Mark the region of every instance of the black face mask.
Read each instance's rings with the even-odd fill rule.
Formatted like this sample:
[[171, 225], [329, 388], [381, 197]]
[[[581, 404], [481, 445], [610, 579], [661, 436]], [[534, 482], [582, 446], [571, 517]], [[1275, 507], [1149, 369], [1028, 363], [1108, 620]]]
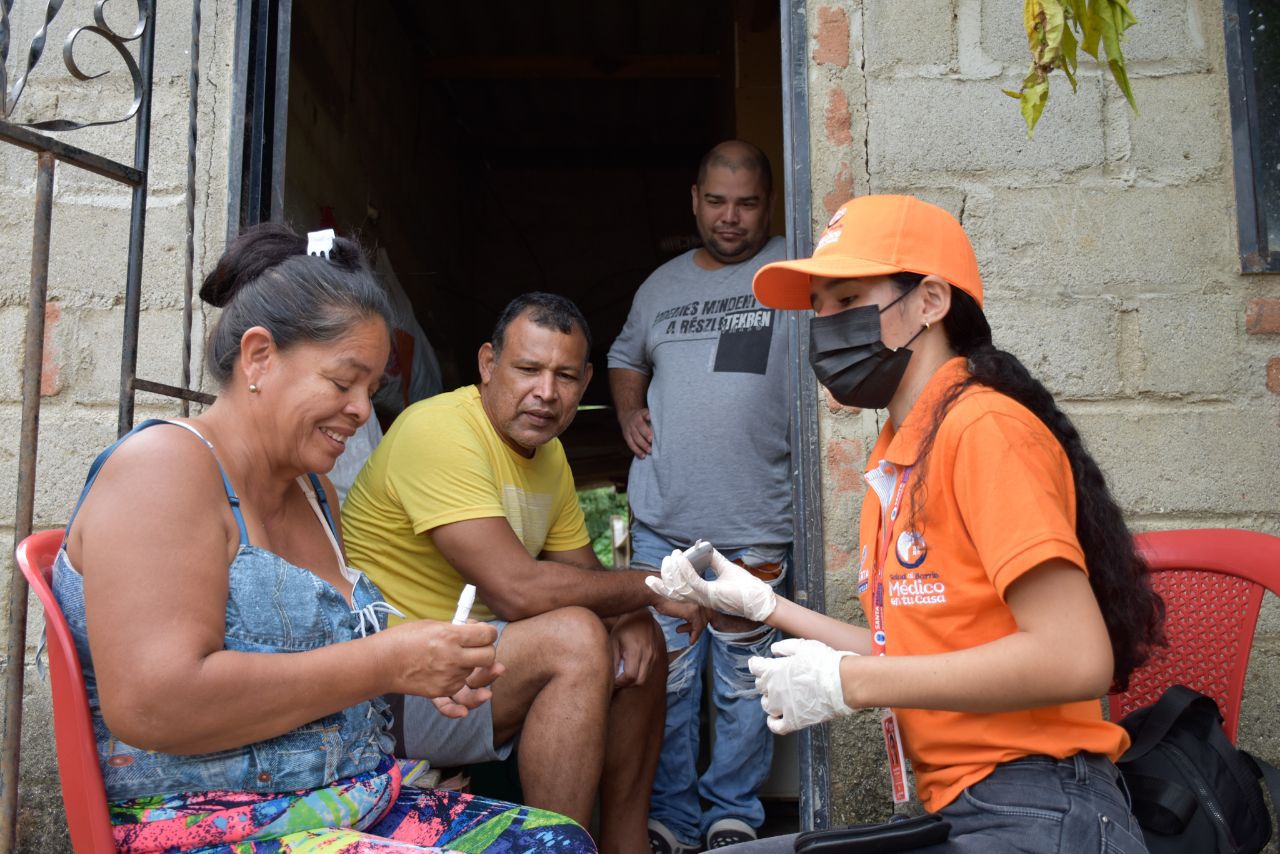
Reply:
[[895, 350], [888, 349], [881, 340], [880, 315], [908, 294], [904, 294], [882, 309], [872, 306], [863, 306], [825, 317], [811, 318], [809, 359], [817, 379], [831, 394], [842, 405], [873, 409], [884, 409], [893, 397], [910, 360], [912, 352], [907, 346], [925, 329], [920, 330], [903, 346]]

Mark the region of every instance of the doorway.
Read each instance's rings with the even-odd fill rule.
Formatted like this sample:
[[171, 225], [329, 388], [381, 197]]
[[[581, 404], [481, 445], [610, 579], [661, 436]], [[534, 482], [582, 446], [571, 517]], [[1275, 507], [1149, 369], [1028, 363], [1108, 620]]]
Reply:
[[[532, 4], [501, 0], [485, 4], [430, 4], [381, 0], [356, 4], [316, 0], [292, 8], [284, 214], [297, 228], [335, 227], [381, 252], [406, 294], [439, 362], [444, 389], [477, 381], [476, 352], [506, 302], [522, 292], [544, 290], [566, 295], [581, 307], [593, 331], [595, 375], [578, 417], [562, 439], [580, 485], [624, 484], [630, 459], [610, 408], [605, 353], [622, 325], [638, 285], [662, 262], [698, 244], [688, 197], [698, 159], [711, 145], [737, 135], [759, 144], [777, 165], [783, 156], [779, 5], [768, 0], [693, 3], [665, 0]], [[776, 192], [774, 233], [783, 233], [783, 191]]]
[[[432, 348], [444, 390], [477, 381], [476, 352], [508, 300], [531, 289], [561, 293], [577, 302], [592, 328], [595, 377], [573, 424], [562, 438], [579, 487], [612, 485], [624, 490], [630, 459], [609, 400], [605, 354], [623, 325], [634, 293], [648, 274], [665, 261], [698, 245], [688, 194], [701, 154], [721, 140], [738, 136], [758, 144], [773, 161], [776, 183], [772, 233], [784, 233], [787, 169], [783, 168], [783, 43], [778, 0], [721, 0], [704, 3], [658, 0], [533, 4], [499, 0], [484, 5], [415, 3], [408, 0], [291, 3], [283, 216], [300, 231], [329, 226], [360, 239], [403, 290]], [[778, 739], [773, 774], [764, 792], [770, 803], [770, 833], [794, 830], [801, 785], [796, 738]]]

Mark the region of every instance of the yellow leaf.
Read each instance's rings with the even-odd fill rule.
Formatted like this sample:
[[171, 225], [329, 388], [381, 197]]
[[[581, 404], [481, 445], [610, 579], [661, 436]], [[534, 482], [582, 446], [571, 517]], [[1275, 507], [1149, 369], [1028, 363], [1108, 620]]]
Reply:
[[1020, 110], [1027, 128], [1027, 137], [1032, 139], [1034, 128], [1042, 114], [1048, 98], [1048, 85], [1046, 81], [1024, 88], [1020, 100]]
[[1028, 40], [1028, 48], [1034, 57], [1037, 53], [1041, 43], [1040, 36], [1037, 26], [1042, 14], [1040, 0], [1024, 0], [1024, 27]]
[[1126, 0], [1024, 0], [1024, 26], [1032, 59], [1029, 71], [1018, 93], [1003, 89], [1004, 94], [1018, 98], [1029, 138], [1045, 109], [1049, 93], [1049, 75], [1055, 69], [1061, 69], [1075, 91], [1077, 87], [1078, 52], [1082, 50], [1101, 62], [1098, 50], [1100, 44], [1105, 50], [1105, 62], [1117, 84], [1135, 111], [1137, 107], [1127, 75], [1121, 43], [1126, 29], [1138, 22]]
[[1043, 27], [1044, 33], [1045, 53], [1041, 65], [1054, 66], [1058, 64], [1062, 45], [1063, 35], [1065, 27], [1065, 12], [1061, 2], [1057, 0], [1042, 0], [1044, 15]]

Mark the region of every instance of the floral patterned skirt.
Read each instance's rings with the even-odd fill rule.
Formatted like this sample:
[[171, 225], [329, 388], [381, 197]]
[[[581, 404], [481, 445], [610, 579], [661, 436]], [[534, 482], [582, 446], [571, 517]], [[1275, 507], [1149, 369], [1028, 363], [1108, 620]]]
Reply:
[[451, 791], [402, 788], [402, 764], [388, 757], [377, 770], [315, 789], [291, 793], [204, 792], [138, 798], [109, 805], [116, 845], [121, 852], [199, 852], [203, 854], [255, 854], [259, 852], [349, 854], [390, 851], [463, 852], [467, 854], [547, 851], [591, 854], [597, 850], [589, 834], [571, 819], [551, 812]]

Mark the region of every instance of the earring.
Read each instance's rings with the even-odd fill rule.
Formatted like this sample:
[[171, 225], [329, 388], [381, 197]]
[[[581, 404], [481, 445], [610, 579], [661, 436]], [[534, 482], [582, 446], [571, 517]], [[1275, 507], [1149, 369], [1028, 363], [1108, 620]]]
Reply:
[[248, 387], [249, 393], [255, 394], [259, 392], [259, 387], [255, 384], [251, 383]]
[[924, 320], [923, 324], [923, 328], [927, 331], [930, 327], [930, 322]]

